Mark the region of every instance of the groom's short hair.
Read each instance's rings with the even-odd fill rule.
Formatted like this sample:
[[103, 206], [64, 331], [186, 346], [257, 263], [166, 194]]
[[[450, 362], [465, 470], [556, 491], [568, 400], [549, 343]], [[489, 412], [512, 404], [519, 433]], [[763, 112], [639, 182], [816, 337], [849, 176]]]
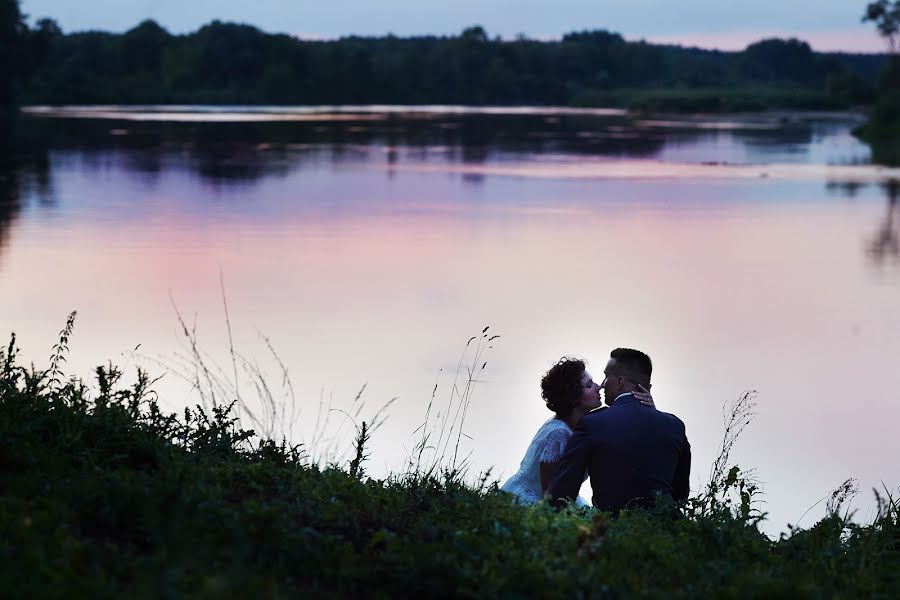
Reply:
[[648, 355], [638, 350], [626, 348], [616, 348], [611, 352], [610, 357], [615, 360], [612, 369], [619, 375], [623, 376], [632, 382], [646, 386], [650, 384], [652, 372], [652, 361]]

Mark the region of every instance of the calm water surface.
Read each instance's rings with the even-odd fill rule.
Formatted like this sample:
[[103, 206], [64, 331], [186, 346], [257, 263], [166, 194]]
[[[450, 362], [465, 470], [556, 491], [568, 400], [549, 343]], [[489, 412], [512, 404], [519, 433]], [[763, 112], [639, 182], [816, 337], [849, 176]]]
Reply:
[[[395, 397], [387, 422], [373, 437], [369, 470], [375, 476], [403, 467], [436, 385], [435, 405], [446, 405], [466, 341], [485, 327], [500, 336], [479, 362], [488, 362], [467, 414], [462, 451], [471, 453], [472, 471], [490, 467], [501, 480], [513, 472], [535, 430], [548, 417], [537, 384], [543, 372], [563, 353], [585, 357], [597, 376], [614, 346], [640, 347], [655, 359], [654, 394], [659, 407], [684, 419], [694, 450], [694, 489], [705, 480], [721, 439], [723, 406], [749, 388], [759, 391], [758, 417], [738, 444], [735, 459], [763, 482], [770, 532], [782, 531], [848, 476], [860, 479], [859, 518], [871, 516], [873, 486], [900, 484], [900, 439], [894, 434], [900, 415], [900, 209], [897, 171], [870, 164], [870, 151], [850, 135], [856, 117], [845, 115], [777, 115], [726, 119], [634, 120], [616, 111], [468, 110], [451, 107], [298, 109], [105, 108], [34, 111], [0, 176], [0, 334], [18, 333], [23, 358], [44, 363], [69, 310], [79, 310], [69, 369], [81, 375], [108, 359], [133, 369], [136, 363], [165, 376], [157, 385], [166, 408], [177, 409], [200, 399], [171, 369], [184, 345], [173, 304], [196, 330], [203, 350], [231, 373], [221, 287], [224, 283], [235, 346], [280, 388], [280, 372], [260, 334], [266, 336], [290, 372], [300, 415], [289, 434], [310, 444], [320, 402], [355, 414], [354, 397], [363, 385], [361, 420]], [[349, 438], [345, 415], [334, 411], [328, 435]], [[822, 502], [800, 522], [809, 526], [825, 512]]]

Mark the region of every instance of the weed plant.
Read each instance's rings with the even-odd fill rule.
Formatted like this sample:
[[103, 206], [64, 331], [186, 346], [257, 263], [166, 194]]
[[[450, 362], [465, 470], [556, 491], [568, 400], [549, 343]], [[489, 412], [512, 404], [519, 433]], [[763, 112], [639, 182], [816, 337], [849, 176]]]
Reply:
[[364, 420], [368, 436], [374, 434], [385, 422], [389, 409], [398, 398], [390, 398], [373, 412], [365, 396], [367, 384], [363, 384], [348, 406], [337, 402], [333, 395], [321, 391], [315, 417], [305, 424], [313, 426], [302, 432], [299, 422], [304, 410], [298, 404], [290, 374], [286, 365], [267, 336], [256, 332], [264, 347], [264, 362], [253, 358], [236, 349], [224, 283], [220, 278], [225, 330], [227, 334], [226, 363], [222, 364], [201, 342], [196, 315], [190, 325], [173, 300], [172, 304], [179, 327], [182, 350], [169, 357], [141, 356], [185, 382], [196, 397], [198, 406], [208, 413], [225, 403], [232, 406], [231, 414], [238, 427], [251, 426], [254, 440], [301, 440], [304, 458], [322, 467], [342, 463], [356, 447], [346, 442], [350, 431], [359, 436]]
[[[759, 531], [752, 484], [728, 460], [729, 443], [752, 413], [752, 395], [745, 395], [725, 414], [731, 425], [708, 486], [684, 505], [629, 511], [618, 516], [570, 507], [557, 513], [544, 503], [521, 507], [484, 477], [477, 483], [465, 483], [460, 456], [440, 454], [459, 444], [468, 398], [463, 379], [452, 411], [428, 417], [411, 471], [379, 480], [365, 477], [366, 445], [374, 431], [365, 423], [358, 428], [351, 460], [325, 466], [305, 457], [303, 448], [240, 428], [235, 415], [236, 401], [219, 396], [214, 404], [171, 415], [160, 410], [147, 373], [139, 368], [135, 384], [121, 385], [122, 372], [112, 365], [96, 368], [96, 386], [61, 374], [73, 321], [69, 321], [47, 369], [26, 368], [17, 363], [15, 337], [0, 352], [0, 585], [7, 597], [389, 597], [393, 596], [546, 597], [899, 597], [900, 583], [900, 502], [887, 490], [877, 496], [877, 515], [869, 524], [854, 524], [840, 508], [847, 494], [838, 491], [829, 504], [829, 514], [818, 523], [771, 540]], [[467, 368], [462, 377], [477, 383], [480, 370]], [[487, 331], [469, 344], [488, 344]]]

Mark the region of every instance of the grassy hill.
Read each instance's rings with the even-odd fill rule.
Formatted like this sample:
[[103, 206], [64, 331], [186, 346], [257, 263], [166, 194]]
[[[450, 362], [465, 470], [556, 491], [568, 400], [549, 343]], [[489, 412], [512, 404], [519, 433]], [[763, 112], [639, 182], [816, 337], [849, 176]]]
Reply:
[[738, 470], [721, 461], [711, 485], [683, 506], [611, 515], [588, 510], [555, 512], [545, 504], [522, 508], [484, 479], [469, 483], [460, 471], [411, 471], [380, 480], [365, 477], [367, 430], [358, 430], [354, 457], [346, 464], [319, 465], [298, 446], [259, 438], [239, 428], [228, 406], [166, 414], [160, 411], [147, 374], [140, 372], [134, 385], [119, 386], [121, 374], [114, 366], [99, 367], [91, 384], [62, 376], [69, 326], [44, 371], [17, 364], [15, 338], [0, 353], [0, 584], [9, 597], [257, 597], [340, 596], [675, 597], [799, 596], [810, 597], [898, 597], [900, 586], [900, 502], [880, 499], [878, 517], [866, 526], [852, 524], [840, 510], [844, 489], [833, 496], [828, 518], [772, 541], [757, 530], [761, 515], [752, 508], [753, 488]]

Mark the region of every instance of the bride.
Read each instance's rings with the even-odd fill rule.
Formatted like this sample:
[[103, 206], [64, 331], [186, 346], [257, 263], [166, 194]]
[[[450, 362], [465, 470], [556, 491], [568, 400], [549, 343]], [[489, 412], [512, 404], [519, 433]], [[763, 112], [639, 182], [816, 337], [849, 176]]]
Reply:
[[[586, 370], [584, 361], [563, 356], [541, 379], [542, 396], [547, 406], [555, 415], [540, 427], [528, 447], [519, 469], [500, 489], [515, 495], [522, 504], [535, 503], [542, 499], [555, 473], [569, 438], [581, 417], [602, 405], [600, 387]], [[642, 387], [641, 391], [633, 393], [644, 405], [654, 406], [651, 394]], [[590, 506], [587, 502], [579, 496], [576, 502], [578, 506]]]

